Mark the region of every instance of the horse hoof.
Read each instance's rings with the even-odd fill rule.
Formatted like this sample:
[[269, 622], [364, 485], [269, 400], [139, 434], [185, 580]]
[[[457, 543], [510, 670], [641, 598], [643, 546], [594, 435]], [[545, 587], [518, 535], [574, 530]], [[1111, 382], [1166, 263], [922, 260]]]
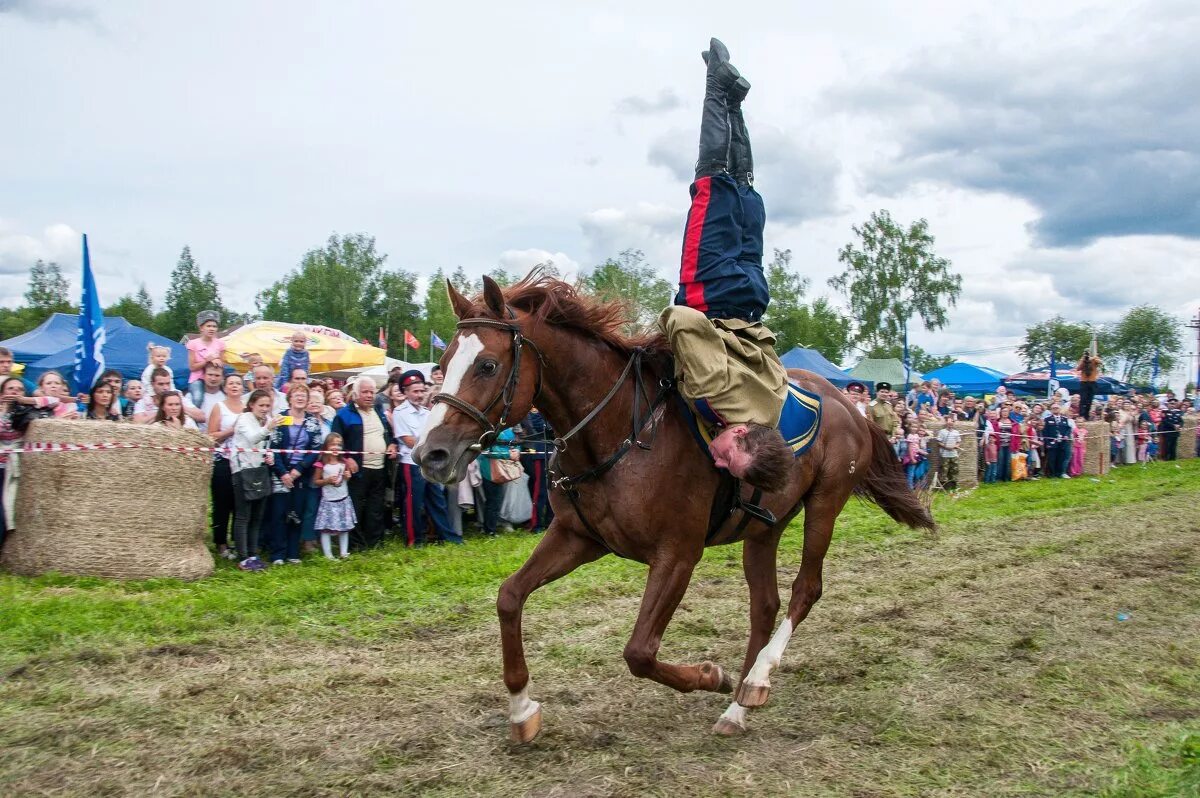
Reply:
[[707, 677], [715, 673], [715, 677], [712, 680], [715, 686], [709, 688], [711, 691], [723, 694], [730, 694], [733, 690], [733, 682], [732, 677], [719, 666], [710, 662], [703, 662], [700, 667], [702, 673]]
[[736, 736], [746, 733], [746, 727], [736, 723], [722, 716], [714, 725], [712, 730], [715, 734], [723, 736]]
[[736, 700], [737, 703], [744, 707], [751, 708], [763, 707], [768, 702], [770, 691], [770, 685], [750, 685], [744, 682], [739, 685]]
[[525, 720], [519, 723], [510, 723], [510, 738], [512, 742], [519, 744], [529, 743], [538, 736], [541, 730], [541, 710], [539, 707], [535, 713]]

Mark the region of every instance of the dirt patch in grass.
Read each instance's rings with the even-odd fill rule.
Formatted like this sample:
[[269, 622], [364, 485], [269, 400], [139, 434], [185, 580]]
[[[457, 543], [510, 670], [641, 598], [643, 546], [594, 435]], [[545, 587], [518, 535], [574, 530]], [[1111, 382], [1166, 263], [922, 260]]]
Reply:
[[[771, 705], [751, 715], [751, 731], [740, 739], [716, 738], [708, 731], [728, 699], [710, 694], [681, 695], [629, 676], [620, 657], [640, 596], [606, 594], [570, 607], [533, 597], [526, 613], [526, 637], [533, 696], [545, 704], [545, 732], [530, 746], [509, 745], [496, 623], [457, 625], [453, 617], [430, 618], [405, 638], [382, 643], [238, 640], [235, 633], [201, 644], [170, 644], [116, 651], [82, 649], [71, 656], [19, 664], [0, 683], [0, 793], [27, 795], [432, 795], [643, 796], [774, 794], [840, 796], [1090, 795], [1102, 790], [1132, 741], [1155, 741], [1200, 719], [1200, 531], [1194, 523], [1194, 495], [1139, 504], [1136, 524], [1121, 512], [1086, 512], [1023, 523], [947, 525], [938, 539], [899, 539], [830, 560], [823, 601], [798, 631], [775, 678]], [[693, 586], [666, 636], [663, 659], [695, 662], [709, 657], [736, 669], [747, 632], [746, 588], [738, 578], [712, 578]], [[788, 585], [796, 564], [780, 564]]]

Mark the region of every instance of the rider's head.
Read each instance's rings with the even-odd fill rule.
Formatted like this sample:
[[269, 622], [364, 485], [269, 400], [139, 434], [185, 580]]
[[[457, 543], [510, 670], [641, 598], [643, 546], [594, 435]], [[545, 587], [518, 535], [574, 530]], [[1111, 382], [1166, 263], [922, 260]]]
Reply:
[[718, 468], [724, 468], [731, 474], [767, 492], [777, 492], [786, 486], [793, 460], [793, 451], [776, 429], [755, 423], [730, 425], [713, 439], [710, 445], [710, 451]]

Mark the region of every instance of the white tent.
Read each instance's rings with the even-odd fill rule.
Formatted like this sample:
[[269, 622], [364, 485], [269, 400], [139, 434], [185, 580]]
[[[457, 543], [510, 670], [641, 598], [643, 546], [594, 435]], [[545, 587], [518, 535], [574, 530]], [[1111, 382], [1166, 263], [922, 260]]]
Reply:
[[399, 368], [403, 370], [416, 369], [422, 372], [427, 381], [431, 381], [431, 369], [436, 364], [432, 362], [422, 363], [410, 363], [397, 359], [388, 357], [384, 365], [346, 369], [321, 373], [319, 377], [347, 381], [362, 376], [370, 376], [376, 384], [377, 388], [381, 388], [386, 384], [388, 377], [394, 368]]

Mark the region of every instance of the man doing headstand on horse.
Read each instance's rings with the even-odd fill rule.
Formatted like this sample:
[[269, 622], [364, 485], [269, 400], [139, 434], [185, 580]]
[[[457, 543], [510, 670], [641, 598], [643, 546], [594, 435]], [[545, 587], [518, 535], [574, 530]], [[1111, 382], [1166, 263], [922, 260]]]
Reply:
[[714, 38], [702, 56], [708, 68], [695, 179], [690, 188], [692, 200], [685, 229], [679, 287], [673, 306], [663, 311], [658, 320], [674, 351], [679, 389], [711, 432], [710, 451], [717, 467], [769, 493], [785, 487], [794, 454], [777, 429], [787, 392], [787, 374], [774, 349], [775, 335], [760, 322], [770, 299], [762, 265], [765, 210], [762, 198], [753, 187], [752, 155], [741, 107], [750, 85], [729, 62], [729, 52], [721, 42]]

